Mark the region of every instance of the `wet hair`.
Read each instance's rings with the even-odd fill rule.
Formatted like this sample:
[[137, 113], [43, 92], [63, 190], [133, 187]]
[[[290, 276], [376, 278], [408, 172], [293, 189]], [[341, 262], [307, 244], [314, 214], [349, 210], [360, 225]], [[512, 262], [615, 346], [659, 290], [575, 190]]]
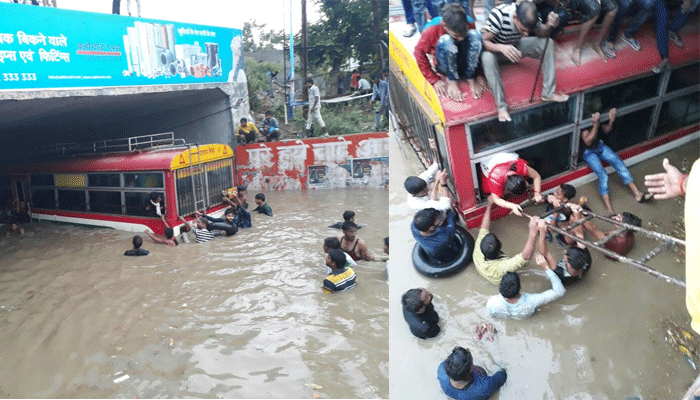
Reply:
[[534, 29], [537, 25], [538, 21], [537, 6], [533, 3], [528, 1], [526, 2], [522, 2], [517, 6], [516, 11], [516, 15], [518, 20], [526, 27], [530, 30]]
[[569, 200], [573, 199], [576, 195], [577, 191], [576, 190], [572, 185], [567, 184], [563, 184], [560, 186], [564, 197]]
[[637, 216], [631, 213], [627, 212], [623, 212], [622, 215], [622, 222], [639, 227], [641, 227], [642, 223], [642, 220]]
[[566, 250], [566, 257], [569, 263], [574, 270], [587, 270], [591, 265], [592, 260], [591, 255], [588, 249], [584, 248], [583, 249], [575, 246], [572, 246]]
[[336, 249], [331, 249], [328, 253], [332, 262], [335, 264], [336, 268], [343, 268], [345, 265], [346, 261], [346, 257], [343, 251]]
[[265, 113], [266, 116], [270, 115], [271, 117], [272, 113], [270, 110], [266, 110]]
[[407, 192], [412, 195], [417, 195], [421, 193], [427, 186], [427, 182], [421, 178], [414, 176], [410, 176], [404, 181], [404, 186]]
[[258, 193], [255, 195], [255, 199], [256, 199], [260, 200], [264, 202], [265, 200], [265, 195], [262, 193]]
[[336, 237], [329, 237], [324, 240], [324, 245], [330, 249], [335, 249], [340, 250], [341, 246], [339, 239]]
[[184, 224], [181, 229], [181, 232], [184, 233], [191, 231], [191, 226], [188, 224]]
[[342, 226], [342, 230], [345, 231], [350, 230], [348, 229], [353, 229], [357, 230], [358, 228], [357, 224], [351, 221], [345, 221]]
[[473, 364], [473, 358], [469, 350], [463, 348], [463, 347], [458, 346], [453, 349], [451, 354], [445, 359], [445, 371], [449, 378], [455, 381], [471, 381], [472, 377], [471, 372]]
[[164, 230], [164, 234], [167, 239], [169, 239], [173, 238], [174, 234], [174, 232], [172, 228], [165, 228]]
[[307, 77], [305, 82], [308, 83], [314, 84], [312, 83], [314, 83], [313, 78], [309, 77]]
[[527, 183], [524, 177], [517, 174], [507, 176], [505, 183], [504, 189], [510, 193], [515, 195], [519, 195], [525, 192], [527, 188]]
[[466, 35], [468, 29], [466, 13], [463, 7], [457, 3], [448, 3], [443, 7], [441, 12], [442, 16], [442, 20], [446, 27], [457, 35], [462, 36]]
[[138, 249], [142, 246], [143, 242], [142, 236], [136, 235], [132, 238], [132, 242], [134, 249]]
[[480, 243], [480, 249], [486, 260], [494, 260], [500, 258], [501, 254], [501, 247], [502, 245], [499, 239], [493, 234], [489, 233], [484, 237]]
[[421, 299], [422, 289], [418, 288], [413, 288], [415, 289], [410, 289], [403, 294], [401, 300], [402, 305], [405, 310], [412, 313], [417, 313], [424, 305]]
[[440, 215], [440, 211], [436, 209], [432, 208], [427, 208], [417, 212], [414, 217], [413, 222], [414, 226], [421, 232], [426, 232], [434, 224], [436, 220]]
[[236, 188], [238, 192], [245, 191], [247, 191], [247, 186], [245, 185], [238, 185]]
[[241, 123], [246, 122], [247, 124], [247, 118], [241, 118], [240, 121]]
[[149, 195], [149, 199], [154, 202], [161, 196], [158, 192], [151, 192]]
[[354, 217], [355, 217], [355, 212], [353, 211], [346, 211], [343, 213], [343, 217], [344, 221], [348, 221]]
[[520, 282], [519, 275], [514, 272], [507, 272], [502, 278], [500, 283], [499, 292], [503, 297], [508, 298], [512, 298], [518, 295], [520, 291]]
[[389, 238], [388, 236], [384, 238], [384, 246], [385, 244], [388, 248], [389, 246]]
[[225, 210], [224, 215], [235, 214], [234, 208], [230, 207]]

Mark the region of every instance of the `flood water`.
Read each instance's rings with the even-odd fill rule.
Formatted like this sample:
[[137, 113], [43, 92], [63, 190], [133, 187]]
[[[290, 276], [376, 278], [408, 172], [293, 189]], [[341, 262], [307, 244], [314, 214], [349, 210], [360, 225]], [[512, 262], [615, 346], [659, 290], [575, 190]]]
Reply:
[[[353, 290], [332, 294], [322, 294], [321, 283], [325, 276], [322, 243], [327, 236], [340, 236], [342, 231], [326, 227], [342, 219], [343, 210], [355, 210], [357, 222], [364, 226], [358, 233], [374, 255], [382, 255], [383, 237], [388, 236], [388, 201], [386, 189], [338, 189], [330, 190], [271, 192], [265, 194], [276, 216], [253, 215], [253, 227], [228, 238], [217, 238], [206, 244], [185, 244], [174, 248], [154, 243], [145, 236], [144, 247], [152, 252], [147, 257], [123, 257], [134, 233], [34, 221], [25, 237], [0, 237], [0, 386], [0, 397], [155, 398], [169, 397], [286, 398], [388, 398], [389, 355], [388, 344], [388, 288], [384, 262], [360, 262], [356, 269], [357, 285]], [[254, 208], [252, 192], [248, 200]]]
[[[476, 365], [482, 365], [492, 375], [500, 365], [507, 369], [507, 382], [492, 399], [680, 399], [698, 374], [664, 339], [665, 329], [662, 321], [668, 318], [689, 330], [689, 318], [685, 306], [685, 290], [621, 263], [610, 261], [594, 250], [592, 267], [583, 281], [568, 287], [565, 296], [543, 307], [527, 320], [490, 320], [484, 310], [488, 297], [498, 294], [498, 288], [490, 284], [477, 273], [472, 264], [455, 276], [442, 279], [425, 278], [412, 267], [410, 252], [414, 244], [409, 228], [413, 214], [406, 204], [406, 193], [402, 187], [404, 177], [424, 171], [412, 150], [390, 132], [391, 152], [390, 217], [391, 245], [394, 251], [389, 265], [390, 287], [390, 390], [392, 399], [446, 399], [436, 378], [438, 366], [457, 345], [470, 349]], [[683, 203], [676, 200], [655, 201], [645, 204], [637, 204], [616, 175], [610, 177], [612, 203], [617, 212], [630, 211], [641, 217], [645, 228], [652, 222], [660, 232], [670, 232], [682, 213]], [[440, 316], [442, 332], [434, 339], [422, 340], [412, 336], [402, 316], [400, 299], [405, 290], [423, 286], [433, 293], [435, 309]], [[643, 189], [644, 174], [662, 172], [661, 159], [665, 156], [677, 167], [685, 157], [690, 164], [700, 156], [700, 145], [695, 141], [630, 168], [638, 187]], [[527, 237], [527, 221], [513, 215], [491, 223], [491, 230], [503, 242], [503, 251], [511, 257], [521, 251]], [[523, 292], [541, 292], [550, 288], [549, 282], [533, 260], [520, 272]], [[684, 259], [674, 252], [665, 252], [650, 261], [649, 265], [671, 276], [684, 279]], [[594, 212], [605, 210], [598, 195], [596, 181], [577, 187], [578, 195], [586, 195]], [[476, 339], [475, 328], [480, 321], [493, 322], [498, 331], [495, 343]], [[658, 244], [637, 233], [635, 247], [627, 257], [637, 259]], [[563, 248], [549, 242], [548, 248], [558, 261], [563, 255]], [[544, 213], [544, 205], [527, 211]], [[604, 223], [598, 223], [599, 229], [613, 229]], [[469, 229], [470, 233], [476, 238], [478, 229]]]

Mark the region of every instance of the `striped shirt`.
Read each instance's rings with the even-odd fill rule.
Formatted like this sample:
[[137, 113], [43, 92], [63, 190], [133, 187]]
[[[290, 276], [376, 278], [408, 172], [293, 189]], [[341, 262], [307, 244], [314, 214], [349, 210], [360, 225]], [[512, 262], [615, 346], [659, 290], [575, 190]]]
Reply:
[[349, 267], [346, 267], [343, 269], [335, 271], [326, 277], [326, 278], [323, 282], [323, 290], [325, 293], [329, 293], [347, 290], [353, 288], [355, 285], [356, 275], [353, 269]]
[[493, 9], [489, 15], [488, 20], [482, 28], [482, 32], [492, 32], [495, 36], [494, 42], [501, 44], [513, 44], [517, 42], [521, 39], [521, 35], [516, 28], [513, 21], [513, 17], [516, 12], [516, 6], [515, 2], [510, 4], [503, 4]]
[[196, 243], [202, 243], [207, 242], [213, 239], [215, 236], [214, 232], [203, 229], [193, 228], [192, 231], [194, 232], [196, 239]]

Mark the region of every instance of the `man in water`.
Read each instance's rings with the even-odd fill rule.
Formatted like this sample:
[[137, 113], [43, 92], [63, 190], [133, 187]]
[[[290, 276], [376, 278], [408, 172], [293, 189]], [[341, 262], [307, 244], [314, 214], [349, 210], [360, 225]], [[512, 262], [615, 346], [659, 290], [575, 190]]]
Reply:
[[350, 267], [345, 267], [346, 258], [343, 252], [339, 250], [330, 249], [326, 258], [326, 265], [331, 269], [331, 273], [323, 280], [323, 289], [324, 293], [330, 293], [347, 290], [352, 288], [355, 286], [356, 276], [354, 270]]
[[469, 350], [459, 346], [454, 348], [451, 354], [438, 366], [438, 380], [443, 391], [446, 395], [454, 399], [460, 400], [467, 399], [487, 399], [501, 387], [505, 382], [507, 378], [506, 370], [502, 369], [497, 372], [493, 375], [489, 376], [483, 367], [473, 365], [473, 359]]
[[[544, 235], [546, 234], [547, 228], [543, 220], [539, 220], [538, 227], [540, 231], [539, 246], [540, 254], [537, 255], [538, 264], [542, 263], [550, 269], [554, 271], [564, 285], [568, 285], [577, 282], [587, 273], [590, 268], [592, 261], [591, 255], [587, 248], [581, 243], [577, 242], [568, 247], [563, 258], [558, 263], [548, 251]], [[576, 207], [572, 206], [574, 214], [574, 222], [580, 220], [580, 206]], [[574, 228], [576, 237], [583, 239], [583, 229], [580, 225]]]
[[[324, 253], [328, 253], [329, 251], [333, 249], [342, 251], [340, 247], [340, 242], [337, 237], [329, 237], [324, 240], [323, 249]], [[342, 253], [346, 256], [346, 260], [345, 267], [356, 267], [357, 265], [350, 255], [344, 252]], [[326, 266], [327, 270], [328, 275], [332, 272]]]
[[155, 242], [161, 244], [165, 244], [172, 247], [179, 245], [177, 241], [174, 237], [174, 233], [173, 229], [168, 227], [164, 229], [164, 236], [154, 234], [154, 232], [149, 229], [146, 230], [147, 235]]
[[[445, 170], [439, 171], [439, 167], [437, 163], [433, 163], [426, 171], [417, 176], [409, 176], [404, 182], [404, 187], [408, 193], [407, 200], [408, 204], [415, 212], [427, 208], [433, 208], [442, 211], [446, 211], [451, 208], [451, 199], [449, 194], [447, 182], [448, 175]], [[431, 189], [430, 182], [435, 180]]]
[[126, 256], [144, 256], [149, 254], [149, 250], [141, 249], [143, 242], [142, 236], [136, 235], [132, 238], [132, 242], [133, 248], [134, 249], [128, 250], [123, 254]]
[[504, 275], [508, 272], [514, 272], [525, 267], [527, 265], [533, 254], [538, 231], [537, 226], [538, 217], [534, 217], [530, 220], [528, 238], [521, 252], [513, 257], [507, 257], [501, 250], [501, 243], [497, 236], [489, 232], [491, 211], [494, 201], [490, 196], [487, 200], [487, 206], [475, 244], [473, 255], [474, 264], [479, 274], [492, 284], [499, 285]]
[[273, 216], [273, 213], [270, 206], [266, 203], [266, 199], [264, 194], [262, 193], [258, 193], [257, 195], [256, 193], [254, 200], [257, 206], [253, 211], [257, 211], [258, 213], [265, 214], [271, 217]]
[[427, 289], [421, 288], [415, 288], [409, 290], [403, 294], [401, 301], [403, 308], [403, 316], [407, 323], [412, 334], [417, 337], [423, 339], [432, 338], [438, 335], [440, 331], [439, 323], [439, 317], [432, 304], [433, 296]]
[[416, 212], [411, 226], [411, 230], [414, 238], [424, 252], [431, 258], [439, 261], [446, 262], [453, 260], [458, 257], [461, 247], [455, 233], [455, 215], [453, 211], [448, 210], [445, 216], [439, 210], [432, 208], [427, 208]]
[[[329, 228], [340, 229], [342, 229], [344, 222], [351, 222], [355, 223], [355, 212], [353, 211], [348, 210], [343, 213], [343, 222], [338, 222], [334, 224], [329, 226]], [[362, 227], [358, 225], [356, 228], [361, 229]]]
[[358, 226], [352, 222], [345, 222], [342, 227], [343, 235], [339, 240], [341, 244], [341, 250], [350, 255], [353, 260], [358, 261], [362, 260], [369, 261], [374, 261], [374, 257], [369, 251], [363, 240], [356, 236]]

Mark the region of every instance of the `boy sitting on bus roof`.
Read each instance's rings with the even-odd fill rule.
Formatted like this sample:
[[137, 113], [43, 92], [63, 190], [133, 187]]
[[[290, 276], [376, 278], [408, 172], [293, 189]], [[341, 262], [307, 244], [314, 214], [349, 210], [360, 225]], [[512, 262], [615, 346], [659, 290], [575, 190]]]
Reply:
[[[480, 98], [487, 85], [483, 76], [476, 76], [477, 68], [482, 47], [482, 40], [481, 35], [476, 29], [470, 29], [464, 8], [460, 4], [452, 3], [444, 6], [442, 12], [442, 20], [440, 24], [429, 27], [422, 34], [414, 50], [414, 54], [419, 68], [427, 81], [433, 85], [436, 92], [439, 96], [448, 97], [456, 101], [463, 101], [462, 93], [457, 83], [461, 78], [466, 80], [474, 99]], [[429, 59], [428, 54], [433, 58], [434, 68]]]
[[[558, 25], [558, 15], [553, 12], [549, 13], [546, 24], [542, 24], [539, 20], [536, 5], [528, 0], [517, 4], [503, 4], [493, 9], [489, 15], [487, 21], [482, 28], [484, 50], [481, 55], [481, 60], [488, 84], [495, 99], [498, 110], [498, 121], [511, 121], [506, 102], [502, 80], [500, 75], [499, 62], [507, 62], [518, 63], [523, 56], [542, 60], [541, 66], [543, 78], [542, 101], [564, 102], [568, 100], [568, 95], [555, 93], [556, 87], [556, 70], [553, 41], [549, 37], [551, 30]], [[538, 37], [528, 36], [534, 32]]]
[[501, 207], [511, 209], [516, 215], [521, 216], [522, 208], [517, 204], [504, 200], [503, 197], [506, 194], [519, 195], [525, 192], [528, 188], [528, 184], [525, 177], [533, 178], [534, 194], [533, 200], [537, 203], [541, 203], [544, 199], [541, 195], [541, 178], [538, 172], [529, 166], [527, 162], [519, 157], [517, 153], [509, 152], [498, 153], [481, 163], [483, 173], [486, 178], [486, 185], [491, 198], [495, 204]]
[[241, 118], [239, 126], [237, 130], [239, 144], [245, 144], [252, 143], [256, 141], [256, 135], [258, 134], [258, 130], [253, 122], [247, 121], [247, 118]]

